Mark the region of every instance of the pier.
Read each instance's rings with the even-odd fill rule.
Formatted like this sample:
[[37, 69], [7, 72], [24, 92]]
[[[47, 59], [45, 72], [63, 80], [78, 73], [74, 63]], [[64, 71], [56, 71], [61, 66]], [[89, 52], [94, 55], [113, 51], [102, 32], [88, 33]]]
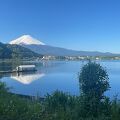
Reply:
[[21, 66], [17, 66], [16, 69], [12, 70], [0, 71], [0, 73], [12, 73], [19, 72], [23, 72], [36, 71], [36, 66], [34, 65], [19, 65]]

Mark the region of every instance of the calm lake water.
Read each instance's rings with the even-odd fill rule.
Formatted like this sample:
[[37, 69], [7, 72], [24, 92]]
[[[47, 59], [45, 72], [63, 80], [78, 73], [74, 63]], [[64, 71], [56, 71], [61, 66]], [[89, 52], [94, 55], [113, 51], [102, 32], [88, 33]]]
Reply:
[[[14, 93], [25, 95], [38, 95], [43, 96], [47, 94], [47, 93], [51, 94], [52, 93], [56, 90], [58, 90], [69, 93], [72, 95], [79, 95], [79, 85], [78, 74], [81, 68], [86, 62], [78, 61], [45, 61], [43, 62], [35, 63], [37, 67], [37, 72], [33, 72], [17, 74], [8, 74], [0, 75], [0, 80], [6, 83], [8, 87], [11, 87], [10, 91]], [[111, 86], [110, 90], [106, 92], [106, 95], [112, 97], [116, 95], [120, 98], [120, 61], [96, 61], [99, 63], [104, 67], [106, 68], [109, 75], [109, 79], [110, 85]], [[12, 68], [11, 65], [1, 64], [0, 67], [2, 69], [8, 69]]]

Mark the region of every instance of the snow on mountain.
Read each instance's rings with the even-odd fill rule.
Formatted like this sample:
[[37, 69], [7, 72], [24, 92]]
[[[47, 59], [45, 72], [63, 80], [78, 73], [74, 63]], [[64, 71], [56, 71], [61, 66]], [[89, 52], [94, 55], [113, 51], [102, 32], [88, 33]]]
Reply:
[[9, 44], [13, 44], [22, 45], [46, 45], [44, 43], [34, 38], [29, 35], [24, 35], [16, 39], [11, 41]]

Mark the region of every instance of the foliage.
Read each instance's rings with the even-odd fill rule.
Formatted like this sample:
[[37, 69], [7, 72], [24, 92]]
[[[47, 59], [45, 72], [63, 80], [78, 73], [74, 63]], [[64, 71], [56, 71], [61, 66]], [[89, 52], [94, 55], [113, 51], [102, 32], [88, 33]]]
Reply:
[[81, 99], [82, 101], [81, 108], [83, 108], [82, 114], [83, 112], [83, 117], [90, 117], [88, 116], [98, 117], [102, 111], [101, 110], [101, 105], [102, 107], [105, 100], [104, 92], [108, 90], [109, 88], [108, 75], [106, 71], [101, 65], [94, 62], [89, 61], [87, 64], [82, 67], [79, 77], [80, 84], [80, 88], [82, 99]]
[[94, 98], [101, 100], [103, 97], [104, 92], [108, 90], [109, 88], [108, 75], [106, 71], [101, 65], [94, 62], [89, 61], [86, 65], [85, 64], [81, 70], [79, 78], [80, 84], [81, 95], [82, 94], [88, 96], [92, 98], [96, 97]]
[[41, 107], [40, 103], [32, 103], [29, 101], [21, 99], [15, 96], [7, 94], [9, 95], [2, 97], [1, 96], [0, 103], [0, 119], [3, 120], [17, 120], [15, 119], [20, 120], [31, 120], [33, 119], [38, 120], [42, 117], [41, 114]]
[[7, 48], [8, 47], [0, 42], [0, 59], [7, 59], [13, 57], [11, 56], [12, 52], [11, 50]]
[[17, 45], [7, 45], [7, 49], [8, 47], [12, 52], [12, 58], [18, 58], [20, 59], [23, 58], [21, 59], [26, 58], [38, 57], [42, 57], [42, 55], [36, 53], [27, 48]]
[[[88, 110], [87, 105], [85, 109], [85, 107], [83, 107], [83, 100], [82, 96], [72, 96], [68, 94], [61, 92], [57, 91], [51, 95], [47, 95], [44, 101], [32, 101], [28, 99], [25, 99], [9, 93], [6, 89], [5, 86], [5, 84], [1, 84], [0, 91], [0, 120], [34, 120], [32, 119], [37, 120], [119, 120], [120, 112], [120, 105], [119, 101], [115, 99], [112, 101], [111, 101], [107, 98], [105, 98], [104, 103], [103, 101], [100, 107], [100, 109], [99, 116], [95, 117], [91, 115], [87, 116]], [[4, 90], [5, 88], [5, 92], [3, 92]]]
[[31, 58], [37, 57], [41, 57], [43, 56], [32, 51], [27, 48], [17, 45], [13, 45], [0, 43], [0, 59], [16, 59]]
[[7, 88], [6, 84], [2, 82], [0, 82], [0, 94], [2, 94], [3, 96], [3, 94], [8, 92], [9, 90], [9, 88]]

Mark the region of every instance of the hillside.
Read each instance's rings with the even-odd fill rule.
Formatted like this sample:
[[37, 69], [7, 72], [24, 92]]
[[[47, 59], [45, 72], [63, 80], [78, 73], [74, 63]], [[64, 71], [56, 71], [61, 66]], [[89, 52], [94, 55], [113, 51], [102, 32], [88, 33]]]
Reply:
[[14, 55], [19, 57], [22, 58], [28, 58], [37, 57], [41, 57], [43, 56], [32, 51], [27, 48], [17, 45], [9, 45], [8, 43], [7, 48], [11, 50], [13, 55], [12, 56]]
[[21, 47], [23, 46], [16, 45], [12, 45], [0, 43], [0, 59], [6, 59], [17, 58], [21, 58], [19, 59], [24, 58], [28, 58], [37, 57], [41, 57], [43, 56], [32, 51], [27, 48]]
[[12, 57], [12, 51], [8, 48], [7, 47], [5, 44], [0, 43], [0, 59], [7, 59]]

